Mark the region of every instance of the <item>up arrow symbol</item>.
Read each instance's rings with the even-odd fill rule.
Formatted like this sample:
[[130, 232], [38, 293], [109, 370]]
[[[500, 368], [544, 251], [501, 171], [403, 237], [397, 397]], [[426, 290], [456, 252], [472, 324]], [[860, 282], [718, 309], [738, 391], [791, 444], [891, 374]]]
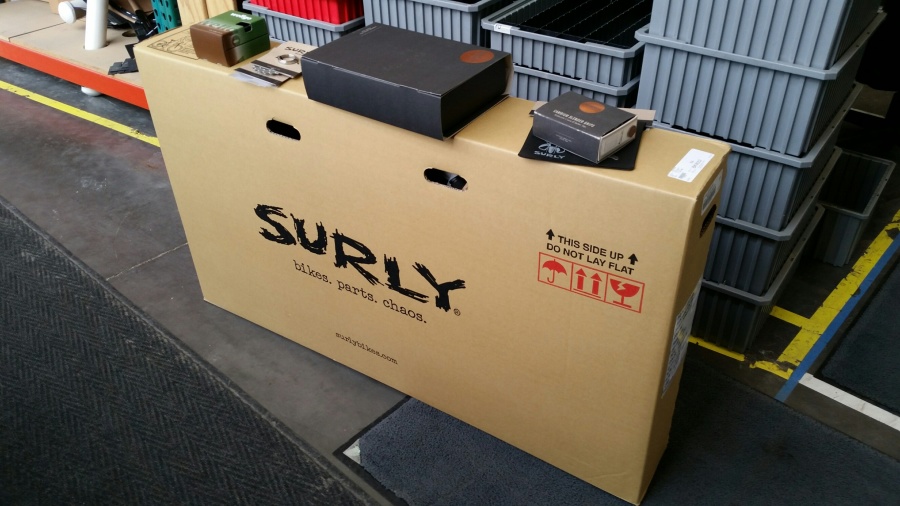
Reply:
[[551, 228], [550, 230], [548, 230], [546, 234], [548, 238], [549, 241], [552, 241], [555, 235]]
[[633, 265], [638, 261], [638, 259], [635, 254], [632, 254], [628, 259], [630, 260], [630, 264]]

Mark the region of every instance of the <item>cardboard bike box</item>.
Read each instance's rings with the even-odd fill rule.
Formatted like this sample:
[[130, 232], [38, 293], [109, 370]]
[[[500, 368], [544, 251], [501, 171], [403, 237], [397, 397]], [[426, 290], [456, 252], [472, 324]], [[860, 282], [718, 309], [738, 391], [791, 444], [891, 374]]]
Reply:
[[435, 139], [307, 99], [303, 79], [293, 79], [277, 89], [252, 86], [230, 77], [231, 69], [195, 58], [186, 29], [176, 29], [141, 43], [136, 50], [145, 89], [199, 280], [206, 300], [446, 412], [633, 504], [642, 499], [667, 442], [694, 305], [706, 259], [729, 147], [724, 143], [663, 130], [644, 131], [634, 171], [619, 171], [550, 163], [517, 156], [531, 127], [533, 103], [515, 98], [504, 99], [447, 140]]

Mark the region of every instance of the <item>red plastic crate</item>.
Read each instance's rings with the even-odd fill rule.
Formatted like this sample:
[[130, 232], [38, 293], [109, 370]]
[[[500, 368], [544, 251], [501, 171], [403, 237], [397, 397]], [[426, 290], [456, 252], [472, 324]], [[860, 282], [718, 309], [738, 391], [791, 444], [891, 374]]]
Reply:
[[335, 24], [341, 24], [364, 16], [363, 0], [250, 0], [253, 4], [262, 6], [274, 11], [306, 19], [313, 19]]

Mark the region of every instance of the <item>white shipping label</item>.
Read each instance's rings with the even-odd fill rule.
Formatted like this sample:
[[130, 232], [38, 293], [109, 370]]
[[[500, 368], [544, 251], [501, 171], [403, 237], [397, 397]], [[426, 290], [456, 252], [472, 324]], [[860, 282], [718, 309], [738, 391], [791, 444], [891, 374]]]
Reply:
[[686, 182], [692, 182], [705, 167], [714, 156], [713, 154], [696, 149], [691, 149], [675, 166], [669, 173], [668, 176]]
[[687, 351], [692, 324], [693, 322], [702, 281], [702, 278], [697, 284], [692, 294], [683, 308], [676, 317], [669, 358], [666, 371], [661, 397], [664, 397], [685, 357]]

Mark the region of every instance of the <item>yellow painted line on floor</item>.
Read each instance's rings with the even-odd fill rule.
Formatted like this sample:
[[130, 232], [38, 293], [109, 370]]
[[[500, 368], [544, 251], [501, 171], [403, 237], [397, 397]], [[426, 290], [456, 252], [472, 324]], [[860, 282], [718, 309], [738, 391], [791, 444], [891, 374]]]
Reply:
[[[900, 229], [900, 210], [878, 235], [854, 265], [851, 271], [835, 288], [811, 317], [807, 318], [777, 306], [772, 309], [770, 315], [800, 328], [798, 332], [776, 361], [755, 361], [749, 367], [763, 370], [785, 379], [789, 379], [794, 370], [803, 360], [853, 295], [858, 291], [862, 283], [893, 242], [892, 231]], [[741, 362], [747, 361], [745, 355], [734, 352], [691, 336], [689, 342]]]
[[751, 368], [763, 370], [786, 380], [790, 378], [794, 371], [794, 369], [771, 361], [758, 361], [751, 364]]
[[[727, 349], [706, 341], [695, 337], [689, 337], [689, 342], [699, 346], [730, 358], [739, 362], [744, 362], [748, 360], [745, 355]], [[792, 373], [794, 369], [778, 363], [769, 361], [757, 361], [750, 364], [750, 368], [760, 369], [776, 375], [784, 379], [788, 379]]]
[[850, 272], [836, 287], [810, 319], [810, 324], [802, 329], [783, 352], [777, 361], [797, 366], [806, 356], [821, 335], [828, 327], [844, 306], [859, 289], [860, 285], [893, 242], [890, 231], [900, 229], [900, 210], [872, 242], [865, 252], [857, 261]]
[[809, 326], [811, 320], [807, 318], [777, 306], [775, 306], [769, 315], [801, 328], [805, 328]]
[[727, 349], [701, 339], [694, 337], [689, 337], [689, 342], [704, 348], [726, 356], [735, 360], [743, 362], [745, 359], [745, 355], [731, 351]]
[[5, 82], [0, 80], [0, 90], [4, 90], [66, 113], [142, 141], [155, 146], [159, 148], [159, 142], [157, 138], [142, 133], [135, 129], [77, 108]]

